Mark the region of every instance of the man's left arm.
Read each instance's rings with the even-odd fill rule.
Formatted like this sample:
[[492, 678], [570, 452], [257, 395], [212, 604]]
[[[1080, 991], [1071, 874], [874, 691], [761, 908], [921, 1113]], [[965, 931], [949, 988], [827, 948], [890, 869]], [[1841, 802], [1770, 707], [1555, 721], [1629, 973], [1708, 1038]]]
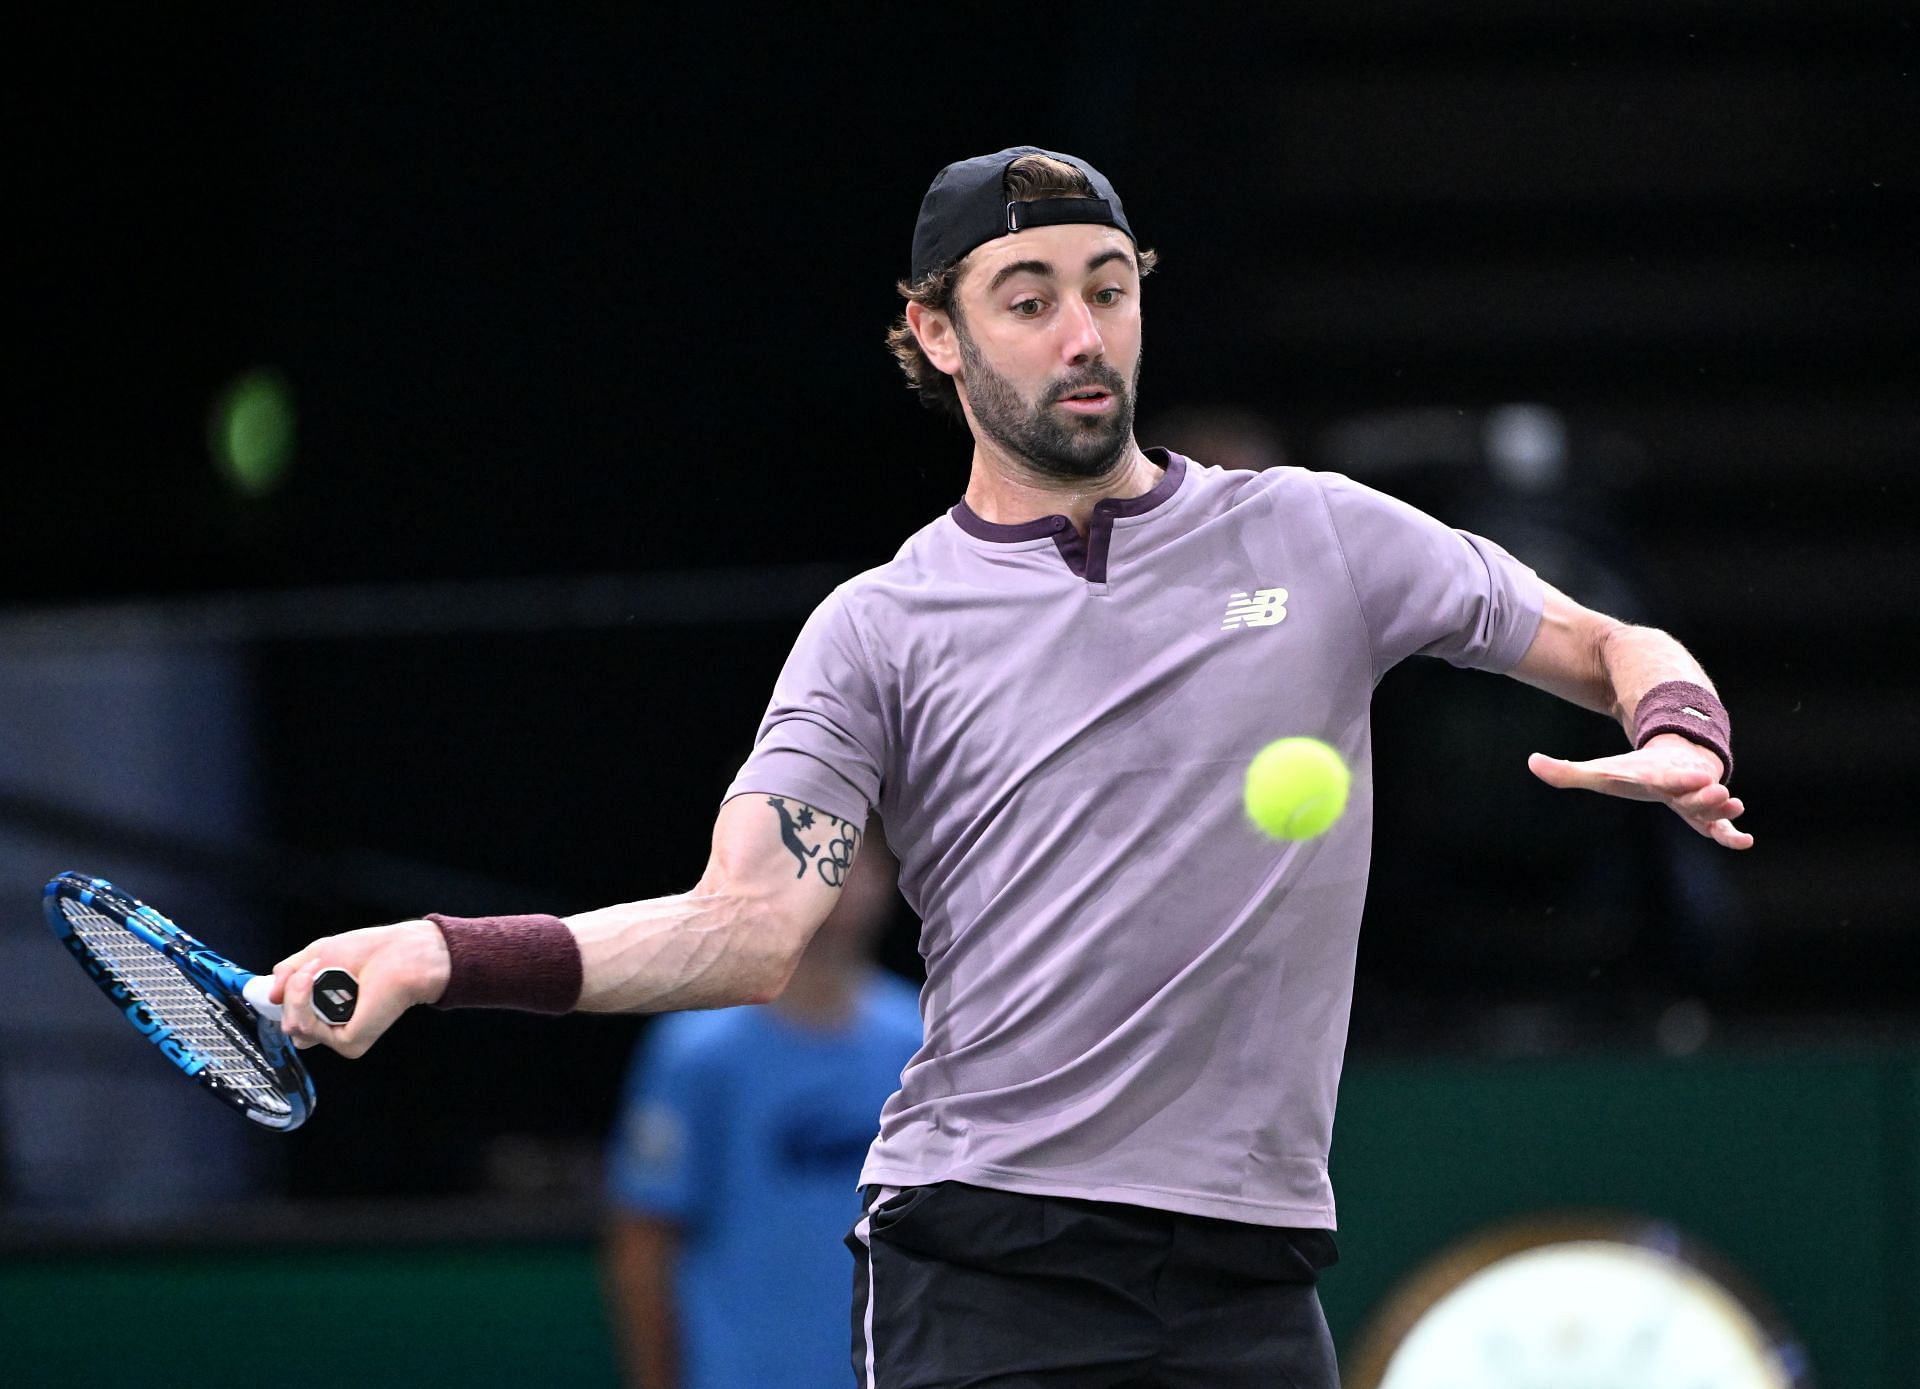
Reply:
[[[1584, 761], [1569, 761], [1536, 753], [1529, 758], [1529, 770], [1551, 786], [1665, 803], [1699, 833], [1730, 849], [1750, 849], [1754, 837], [1733, 825], [1745, 806], [1726, 789], [1731, 770], [1725, 715], [1700, 664], [1673, 638], [1660, 630], [1630, 625], [1585, 608], [1547, 585], [1542, 621], [1528, 651], [1509, 673], [1517, 679], [1619, 721], [1631, 742], [1638, 736], [1641, 745], [1626, 753]], [[1696, 729], [1695, 737], [1668, 731], [1640, 732], [1669, 724]]]

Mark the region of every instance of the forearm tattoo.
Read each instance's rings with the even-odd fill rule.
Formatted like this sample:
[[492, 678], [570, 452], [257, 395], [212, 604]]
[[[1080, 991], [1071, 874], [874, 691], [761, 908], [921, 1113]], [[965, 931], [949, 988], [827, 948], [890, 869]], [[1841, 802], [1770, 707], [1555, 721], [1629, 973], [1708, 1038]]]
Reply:
[[811, 866], [825, 884], [836, 888], [842, 885], [853, 861], [861, 830], [853, 824], [801, 803], [770, 796], [766, 803], [779, 815], [781, 839], [797, 861], [796, 878], [803, 877]]

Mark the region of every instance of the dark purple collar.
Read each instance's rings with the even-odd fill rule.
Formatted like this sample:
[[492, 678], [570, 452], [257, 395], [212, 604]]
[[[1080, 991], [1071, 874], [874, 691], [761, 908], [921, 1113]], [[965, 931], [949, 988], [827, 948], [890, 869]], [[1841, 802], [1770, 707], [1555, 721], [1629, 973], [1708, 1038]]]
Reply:
[[1006, 543], [1053, 539], [1062, 557], [1074, 574], [1092, 583], [1105, 583], [1113, 522], [1116, 518], [1137, 516], [1153, 510], [1174, 496], [1182, 482], [1187, 460], [1164, 448], [1145, 449], [1146, 457], [1164, 470], [1161, 479], [1147, 492], [1133, 498], [1101, 500], [1094, 505], [1086, 537], [1082, 537], [1065, 516], [1053, 515], [1014, 525], [989, 522], [973, 511], [963, 498], [949, 511], [952, 518], [967, 534], [984, 541]]
[[[1092, 522], [1097, 525], [1102, 518], [1131, 517], [1153, 510], [1171, 498], [1179, 488], [1186, 465], [1185, 458], [1162, 448], [1143, 450], [1149, 459], [1164, 470], [1161, 478], [1148, 492], [1132, 498], [1103, 500], [1095, 505]], [[1064, 516], [1052, 515], [1013, 525], [990, 522], [976, 514], [963, 498], [950, 511], [951, 518], [968, 534], [982, 540], [1009, 543], [1049, 538], [1072, 530], [1070, 521]]]

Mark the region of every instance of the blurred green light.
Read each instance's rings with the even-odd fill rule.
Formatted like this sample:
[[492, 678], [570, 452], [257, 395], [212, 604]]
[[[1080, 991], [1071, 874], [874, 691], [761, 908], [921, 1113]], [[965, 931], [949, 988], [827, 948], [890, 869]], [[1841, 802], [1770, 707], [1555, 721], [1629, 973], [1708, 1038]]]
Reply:
[[271, 368], [248, 370], [228, 384], [214, 402], [210, 420], [210, 447], [216, 468], [240, 491], [251, 498], [267, 495], [283, 481], [293, 455], [297, 425], [290, 388], [282, 375]]

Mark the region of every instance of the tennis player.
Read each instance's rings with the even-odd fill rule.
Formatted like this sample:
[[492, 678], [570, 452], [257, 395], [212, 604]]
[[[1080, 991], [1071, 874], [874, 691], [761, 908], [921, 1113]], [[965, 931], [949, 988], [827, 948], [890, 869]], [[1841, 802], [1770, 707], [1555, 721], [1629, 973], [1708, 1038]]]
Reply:
[[[922, 202], [893, 346], [916, 390], [964, 419], [975, 445], [965, 497], [880, 567], [837, 588], [800, 632], [749, 756], [720, 807], [707, 870], [690, 893], [559, 918], [423, 919], [319, 940], [276, 968], [294, 1037], [358, 1056], [410, 1005], [645, 1011], [729, 1006], [774, 998], [833, 901], [871, 809], [885, 818], [905, 895], [923, 919], [925, 1041], [884, 1108], [864, 1172], [865, 1211], [848, 1239], [856, 1254], [853, 1366], [863, 1386], [1334, 1387], [1335, 1357], [1313, 1284], [1334, 1253], [1327, 1161], [1370, 849], [1369, 696], [1387, 670], [1414, 654], [1506, 674], [1621, 721], [1630, 750], [1578, 763], [1535, 754], [1528, 766], [1548, 784], [1662, 803], [1716, 843], [1743, 850], [1726, 713], [1701, 668], [1672, 637], [1582, 609], [1500, 548], [1342, 477], [1296, 469], [1230, 472], [1134, 441], [1144, 279], [1152, 267], [1110, 182], [1084, 159], [1023, 146], [949, 165]], [[1282, 734], [1313, 734], [1335, 745], [1355, 771], [1349, 812], [1319, 840], [1277, 846], [1244, 821], [1239, 782], [1254, 751]], [[330, 964], [359, 973], [360, 1014], [339, 1031], [313, 1021], [311, 979]]]

